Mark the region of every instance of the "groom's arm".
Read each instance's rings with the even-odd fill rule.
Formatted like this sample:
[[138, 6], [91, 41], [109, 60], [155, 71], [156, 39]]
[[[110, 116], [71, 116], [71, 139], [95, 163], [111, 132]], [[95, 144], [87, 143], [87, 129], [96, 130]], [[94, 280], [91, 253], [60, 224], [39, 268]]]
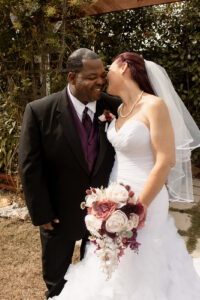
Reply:
[[30, 104], [27, 104], [25, 111], [22, 126], [19, 147], [19, 170], [24, 192], [26, 202], [32, 221], [34, 225], [42, 225], [47, 223], [55, 219], [55, 215], [50, 201], [49, 196], [46, 180], [44, 169], [44, 162], [42, 156], [42, 151], [41, 134], [38, 121], [36, 117]]

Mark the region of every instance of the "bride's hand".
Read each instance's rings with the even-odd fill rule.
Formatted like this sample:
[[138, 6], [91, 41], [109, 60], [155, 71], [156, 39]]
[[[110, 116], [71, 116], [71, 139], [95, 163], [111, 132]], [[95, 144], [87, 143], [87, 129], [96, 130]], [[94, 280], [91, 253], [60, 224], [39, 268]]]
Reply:
[[143, 213], [139, 216], [139, 224], [137, 228], [138, 229], [142, 229], [145, 225], [146, 218], [147, 214], [147, 206], [141, 203], [143, 207], [144, 211], [143, 209]]

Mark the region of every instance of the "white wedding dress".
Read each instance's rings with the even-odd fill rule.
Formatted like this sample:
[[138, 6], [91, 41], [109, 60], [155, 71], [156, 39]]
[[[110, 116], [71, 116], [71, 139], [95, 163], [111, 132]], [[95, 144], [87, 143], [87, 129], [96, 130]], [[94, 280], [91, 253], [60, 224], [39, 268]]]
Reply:
[[[85, 257], [81, 262], [70, 266], [65, 277], [68, 281], [65, 285], [60, 295], [52, 298], [58, 300], [200, 300], [200, 278], [195, 270], [191, 256], [187, 252], [184, 241], [178, 234], [172, 217], [168, 215], [169, 201], [167, 189], [164, 185], [162, 189], [158, 194], [149, 207], [145, 227], [138, 231], [138, 240], [141, 244], [138, 255], [131, 250], [126, 249], [125, 254], [121, 259], [118, 268], [113, 274], [110, 280], [106, 281], [105, 276], [99, 269], [99, 259], [94, 253], [95, 247], [89, 244], [87, 245]], [[139, 195], [143, 187], [154, 164], [149, 130], [143, 123], [130, 118], [117, 133], [115, 126], [115, 118], [110, 125], [107, 134], [109, 140], [115, 149], [116, 153], [115, 162], [110, 177], [110, 181], [115, 182], [122, 182], [131, 186], [137, 196]]]

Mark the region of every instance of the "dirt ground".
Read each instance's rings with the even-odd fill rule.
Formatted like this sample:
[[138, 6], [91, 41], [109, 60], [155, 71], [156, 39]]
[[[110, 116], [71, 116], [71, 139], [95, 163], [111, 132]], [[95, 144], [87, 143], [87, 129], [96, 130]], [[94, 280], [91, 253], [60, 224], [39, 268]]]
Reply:
[[[21, 221], [17, 219], [10, 219], [0, 218], [0, 300], [45, 300], [44, 293], [46, 288], [42, 278], [41, 261], [41, 249], [40, 244], [39, 229], [33, 226], [30, 221]], [[78, 261], [79, 257], [79, 247], [77, 246], [74, 254], [73, 261], [74, 262]]]
[[42, 279], [41, 264], [41, 254], [38, 228], [34, 227], [30, 222], [24, 221], [20, 221], [16, 219], [4, 219], [0, 218], [0, 245], [1, 243], [0, 252], [0, 300], [42, 300], [46, 298], [44, 296], [45, 286]]

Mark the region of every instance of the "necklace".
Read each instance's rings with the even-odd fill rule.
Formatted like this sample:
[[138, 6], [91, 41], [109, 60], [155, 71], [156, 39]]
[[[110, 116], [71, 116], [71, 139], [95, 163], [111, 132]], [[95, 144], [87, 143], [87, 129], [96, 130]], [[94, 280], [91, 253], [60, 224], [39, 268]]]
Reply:
[[123, 103], [119, 106], [118, 111], [119, 115], [121, 118], [125, 118], [129, 116], [132, 112], [136, 104], [138, 103], [142, 96], [144, 92], [145, 91], [142, 91], [133, 105], [130, 111], [125, 115], [122, 114], [123, 104]]

